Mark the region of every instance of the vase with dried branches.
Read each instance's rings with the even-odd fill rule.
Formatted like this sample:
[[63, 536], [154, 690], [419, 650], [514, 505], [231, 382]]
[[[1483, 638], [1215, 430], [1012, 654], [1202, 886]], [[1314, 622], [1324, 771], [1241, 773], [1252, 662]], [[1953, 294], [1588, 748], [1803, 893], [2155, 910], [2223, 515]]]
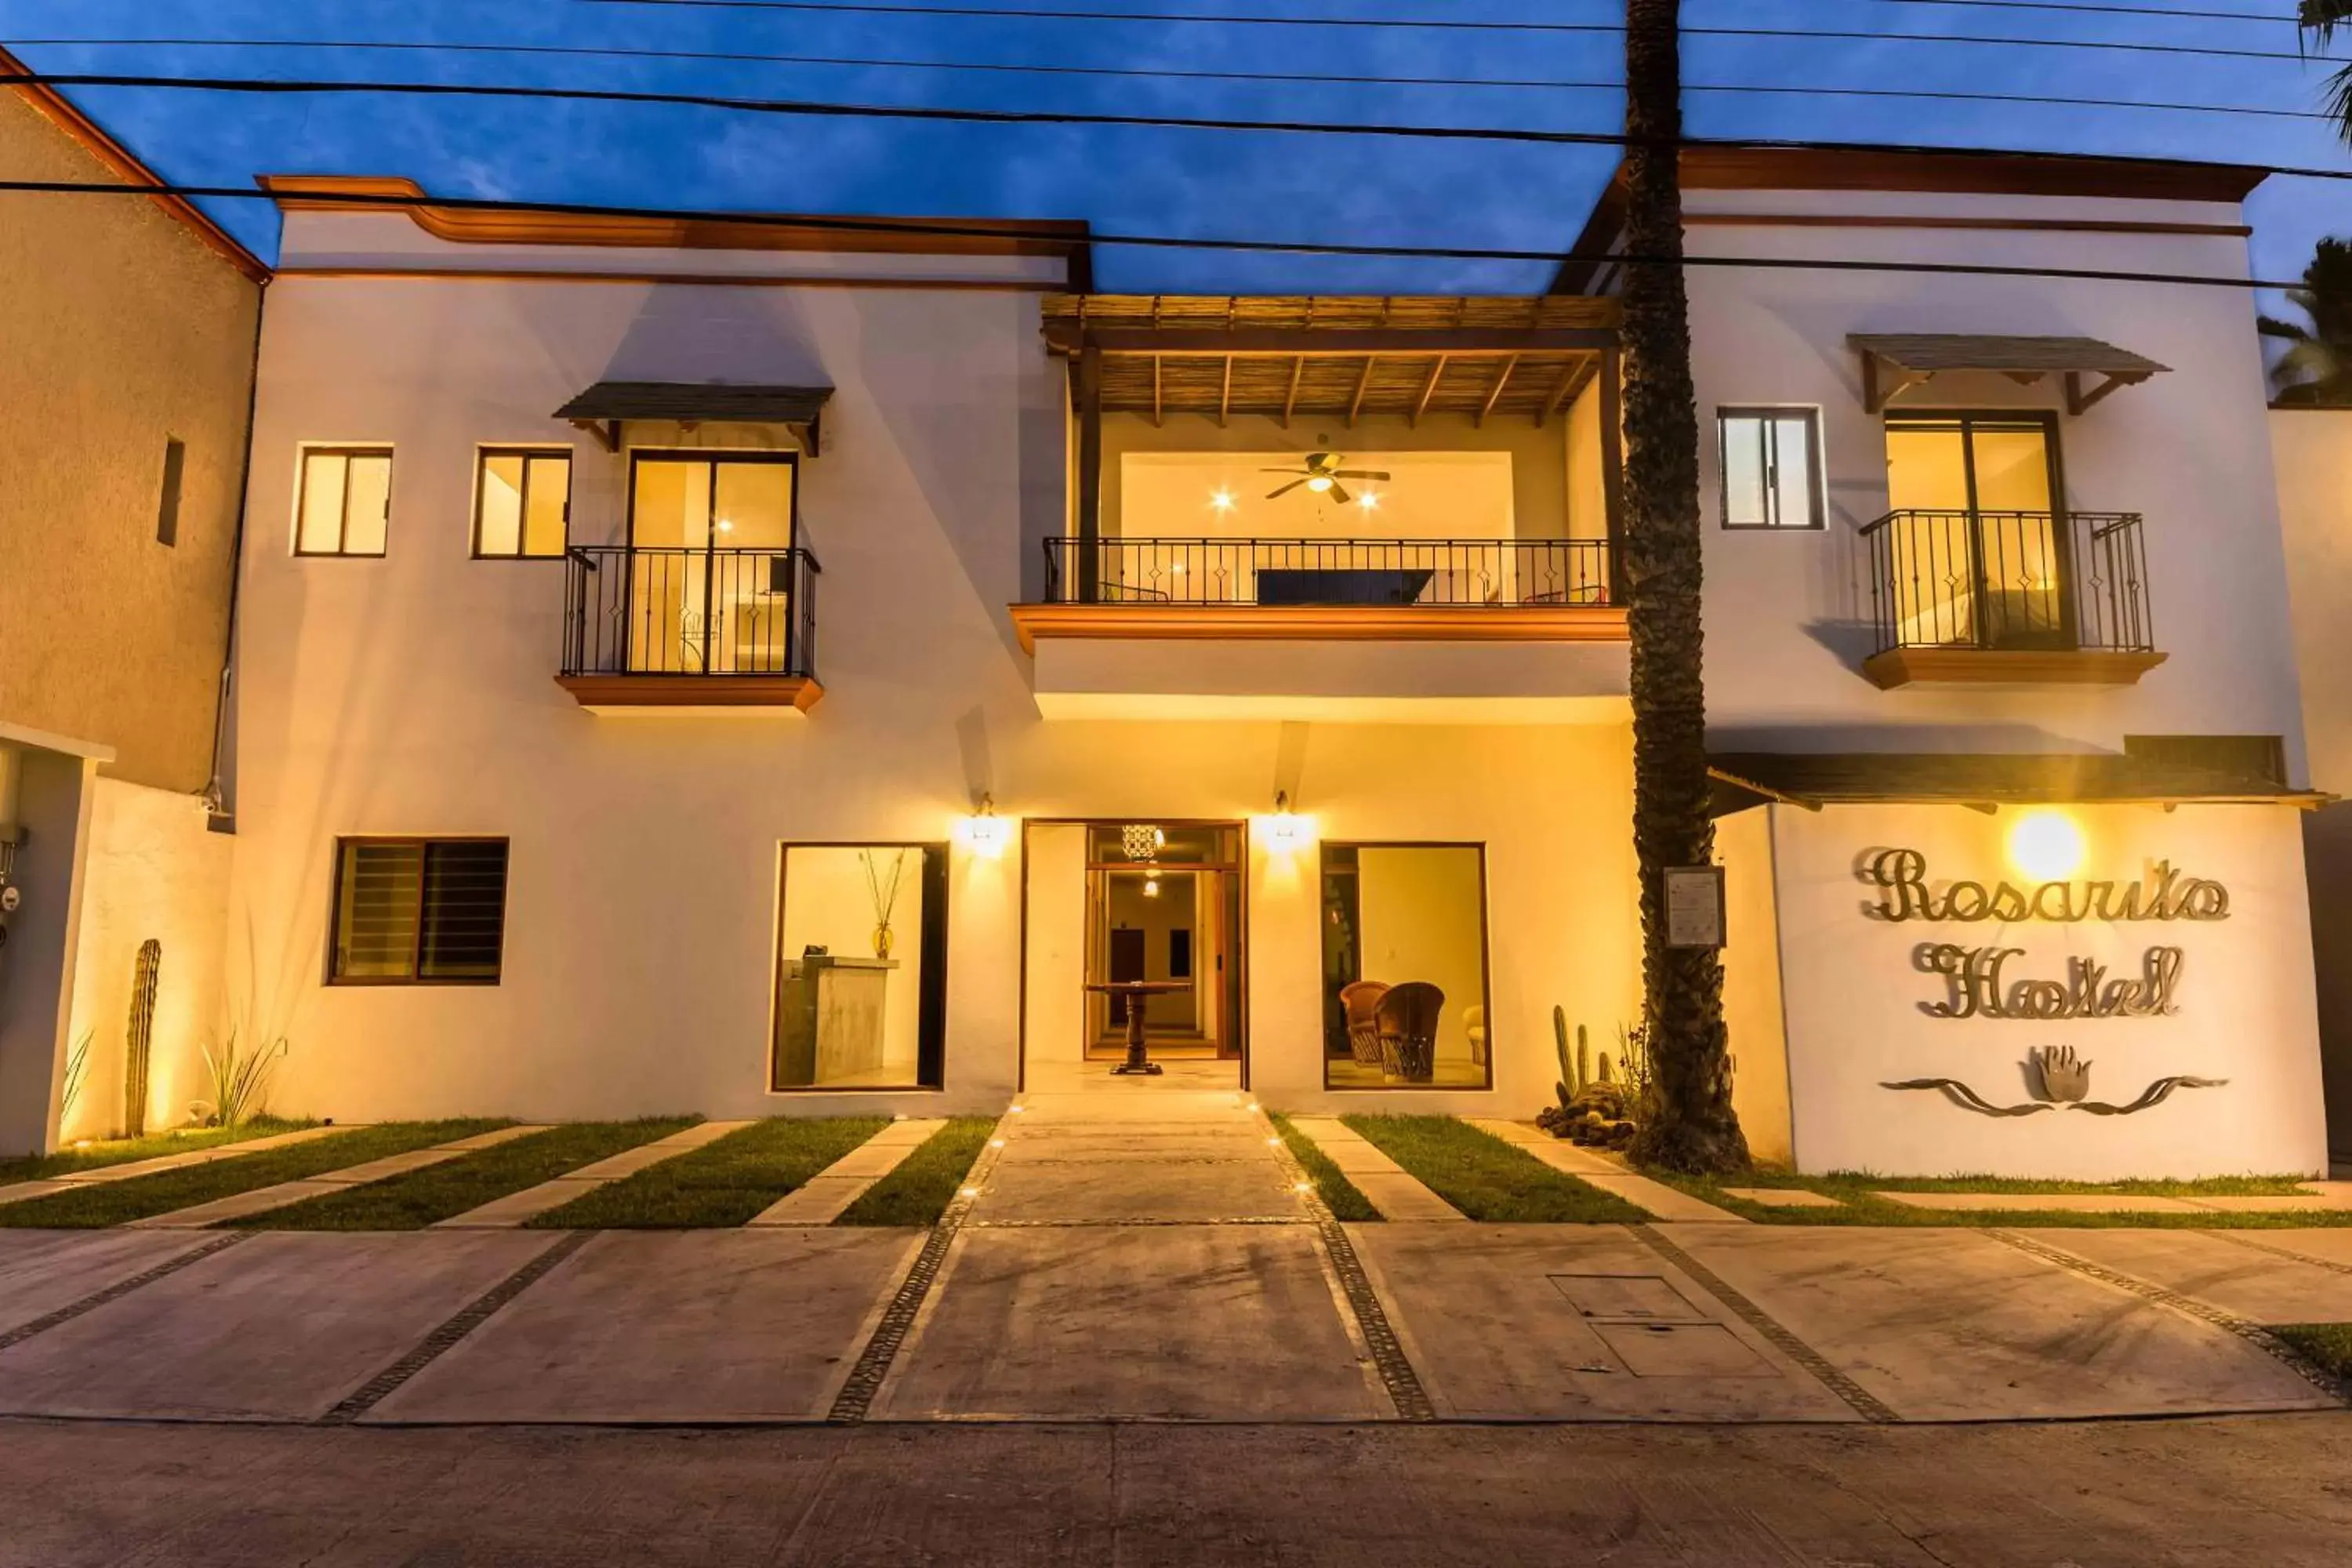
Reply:
[[860, 850], [860, 858], [865, 872], [876, 921], [872, 938], [875, 957], [878, 960], [889, 959], [894, 935], [891, 921], [901, 884], [906, 848], [902, 847], [890, 852], [886, 873], [875, 849]]

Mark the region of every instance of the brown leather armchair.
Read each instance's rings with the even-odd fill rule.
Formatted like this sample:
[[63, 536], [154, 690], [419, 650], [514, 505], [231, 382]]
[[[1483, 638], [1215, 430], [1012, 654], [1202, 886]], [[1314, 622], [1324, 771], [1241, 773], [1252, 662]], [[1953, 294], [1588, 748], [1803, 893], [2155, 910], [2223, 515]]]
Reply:
[[1376, 1019], [1377, 1007], [1391, 987], [1381, 981], [1360, 980], [1344, 987], [1338, 993], [1344, 1013], [1351, 1058], [1359, 1065], [1382, 1067], [1383, 1058]]
[[1411, 982], [1391, 987], [1380, 1001], [1375, 1015], [1384, 1077], [1410, 1083], [1428, 1083], [1433, 1080], [1434, 1041], [1444, 1000], [1443, 990], [1429, 983]]

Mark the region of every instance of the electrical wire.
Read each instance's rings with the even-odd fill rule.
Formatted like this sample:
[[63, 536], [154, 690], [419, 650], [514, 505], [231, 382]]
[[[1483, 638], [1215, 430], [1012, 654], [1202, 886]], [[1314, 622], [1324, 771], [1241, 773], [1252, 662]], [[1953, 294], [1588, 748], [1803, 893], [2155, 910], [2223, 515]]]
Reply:
[[[1261, 133], [1352, 135], [1562, 146], [1756, 145], [1738, 139], [1642, 140], [1620, 132], [1541, 130], [1525, 128], [1244, 119], [1219, 117], [1107, 113], [1072, 110], [1018, 110], [921, 105], [853, 104], [822, 100], [755, 99], [717, 94], [469, 83], [168, 77], [123, 73], [0, 72], [0, 86], [39, 85], [205, 91], [258, 95], [349, 94], [540, 100], [685, 107], [790, 116], [899, 120], [934, 122], [1168, 129]], [[1895, 144], [1838, 142], [1839, 146], [1900, 152], [1992, 151]], [[2352, 177], [2352, 172], [2279, 168], [2275, 173], [2326, 178]], [[1800, 148], [1823, 144], [1791, 141], [1769, 143]]]
[[[2301, 289], [2304, 282], [2212, 275], [1971, 263], [1709, 255], [1676, 256], [1545, 249], [1356, 244], [1087, 231], [1069, 237], [1090, 246], [1387, 259], [1426, 259], [1620, 266], [2005, 277], [2258, 290]], [[652, 208], [605, 204], [453, 197], [339, 190], [331, 197], [338, 205], [405, 210], [414, 208], [645, 219], [670, 223], [772, 226], [830, 232], [1003, 239], [1008, 229], [983, 222], [813, 216], [702, 209]], [[169, 181], [142, 184], [0, 179], [0, 193], [161, 196], [190, 200], [278, 200], [282, 193], [241, 186], [205, 186]]]
[[[1362, 28], [1501, 34], [1621, 35], [1621, 23], [1507, 21], [1422, 16], [1391, 18], [1279, 16], [1246, 14], [1083, 10], [951, 4], [911, 4], [899, 0], [569, 0], [572, 5], [1027, 20], [1348, 29]], [[2273, 51], [2127, 40], [2074, 39], [1798, 28], [1683, 26], [1681, 37], [1942, 44], [2105, 51], [2344, 64], [2352, 61], [2303, 51]]]
[[[10, 40], [15, 47], [190, 47], [473, 54], [767, 64], [983, 74], [1021, 74], [1106, 79], [1228, 81], [1247, 83], [1426, 87], [1622, 92], [1622, 81], [1595, 79], [1425, 77], [1292, 71], [1234, 71], [1192, 68], [934, 60], [749, 52], [628, 48], [580, 46], [410, 42], [399, 40], [41, 37]], [[2174, 101], [1922, 89], [1792, 85], [1685, 83], [1685, 93], [1973, 102], [2235, 115], [2319, 121], [2334, 119], [2325, 111]]]

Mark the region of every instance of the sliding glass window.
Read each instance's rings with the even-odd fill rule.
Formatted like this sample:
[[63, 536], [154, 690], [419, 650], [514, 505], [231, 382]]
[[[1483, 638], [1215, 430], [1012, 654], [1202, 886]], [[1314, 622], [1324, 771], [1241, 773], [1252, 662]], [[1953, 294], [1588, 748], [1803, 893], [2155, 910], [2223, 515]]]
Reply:
[[1477, 844], [1326, 844], [1320, 847], [1325, 1084], [1329, 1089], [1486, 1089], [1492, 1086], [1484, 846]]
[[942, 1086], [948, 933], [948, 847], [943, 843], [786, 844], [782, 854], [779, 945], [769, 1087], [774, 1090], [935, 1089]]

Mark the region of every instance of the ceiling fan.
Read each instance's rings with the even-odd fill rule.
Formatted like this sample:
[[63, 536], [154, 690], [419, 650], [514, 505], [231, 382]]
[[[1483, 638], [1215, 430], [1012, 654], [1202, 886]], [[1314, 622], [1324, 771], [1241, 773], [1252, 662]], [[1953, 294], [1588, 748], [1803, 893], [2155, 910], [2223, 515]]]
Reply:
[[1343, 505], [1352, 499], [1340, 480], [1349, 479], [1386, 482], [1391, 477], [1383, 471], [1346, 469], [1339, 467], [1345, 455], [1331, 451], [1317, 451], [1305, 454], [1303, 467], [1267, 468], [1261, 471], [1298, 476], [1268, 494], [1271, 500], [1304, 485], [1318, 494], [1328, 494]]

